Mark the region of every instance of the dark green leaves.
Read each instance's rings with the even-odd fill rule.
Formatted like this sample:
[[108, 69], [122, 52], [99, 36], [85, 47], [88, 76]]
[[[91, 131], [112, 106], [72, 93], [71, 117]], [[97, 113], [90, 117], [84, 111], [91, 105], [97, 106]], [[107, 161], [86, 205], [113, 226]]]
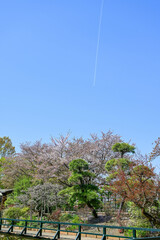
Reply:
[[121, 154], [121, 156], [122, 158], [125, 153], [135, 153], [135, 147], [126, 143], [117, 143], [112, 146], [112, 150], [115, 152], [120, 152]]

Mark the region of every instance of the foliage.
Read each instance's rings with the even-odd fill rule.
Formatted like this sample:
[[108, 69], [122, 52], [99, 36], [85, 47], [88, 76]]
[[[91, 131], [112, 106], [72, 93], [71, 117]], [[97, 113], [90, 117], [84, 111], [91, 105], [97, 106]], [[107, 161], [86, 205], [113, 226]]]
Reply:
[[[50, 217], [53, 219], [59, 219], [61, 214], [59, 209], [81, 209], [86, 207], [90, 209], [96, 218], [97, 216], [97, 209], [101, 208], [103, 199], [109, 198], [113, 200], [115, 195], [120, 199], [118, 215], [125, 203], [130, 203], [134, 205], [128, 208], [133, 210], [130, 214], [132, 222], [132, 226], [147, 226], [160, 227], [160, 221], [159, 190], [160, 182], [149, 160], [154, 158], [160, 156], [160, 137], [155, 141], [155, 145], [150, 158], [143, 156], [136, 152], [134, 156], [130, 154], [135, 152], [135, 146], [122, 142], [121, 137], [109, 131], [105, 133], [102, 131], [101, 135], [91, 134], [90, 139], [76, 138], [71, 139], [69, 135], [51, 139], [51, 143], [42, 144], [40, 140], [33, 144], [27, 143], [21, 145], [21, 152], [16, 155], [11, 140], [7, 137], [0, 138], [0, 165], [1, 183], [0, 187], [5, 188], [13, 188], [13, 193], [10, 195], [5, 203], [6, 207], [9, 207], [8, 211], [12, 211], [14, 205], [13, 212], [20, 211], [14, 209], [28, 207], [30, 218], [34, 216], [39, 217]], [[75, 221], [79, 221], [75, 215]]]
[[18, 198], [18, 196], [22, 194], [26, 191], [27, 191], [28, 188], [31, 187], [32, 183], [31, 184], [31, 179], [30, 177], [22, 176], [15, 182], [13, 189], [13, 193], [7, 197], [7, 200], [5, 202], [5, 206], [8, 206], [13, 205], [17, 203], [19, 203]]
[[2, 176], [3, 178], [4, 174], [5, 165], [9, 165], [8, 163], [10, 162], [9, 158], [14, 156], [15, 154], [15, 148], [12, 144], [12, 142], [10, 138], [5, 136], [2, 139], [0, 136], [0, 181], [1, 179], [0, 184], [0, 188], [4, 188], [4, 185], [2, 181]]
[[[125, 161], [121, 157], [117, 162], [113, 159], [106, 164], [106, 169], [110, 174], [107, 180], [107, 189], [117, 194], [122, 197], [123, 201], [131, 201], [140, 209], [142, 213], [149, 221], [154, 226], [160, 225], [159, 217], [154, 214], [150, 210], [151, 207], [156, 206], [157, 202], [156, 200], [159, 193], [159, 181], [156, 177], [156, 174], [154, 172], [154, 168], [149, 164], [147, 160], [142, 159], [129, 161]], [[114, 172], [116, 165], [116, 173]]]
[[107, 173], [109, 174], [107, 178], [107, 181], [110, 181], [116, 179], [116, 175], [118, 174], [119, 169], [123, 169], [122, 170], [129, 173], [129, 170], [130, 160], [125, 158], [121, 158], [119, 159], [112, 159], [107, 162], [105, 166]]
[[[78, 215], [74, 214], [70, 214], [66, 213], [68, 214], [64, 214], [60, 217], [60, 221], [62, 222], [77, 223], [85, 223], [83, 221]], [[67, 230], [73, 230], [77, 229], [77, 226], [75, 225], [71, 226], [69, 226], [68, 225]]]
[[135, 147], [126, 143], [122, 142], [124, 143], [117, 143], [112, 146], [112, 150], [115, 152], [120, 152], [121, 154], [121, 158], [123, 158], [123, 155], [126, 153], [135, 153]]
[[57, 209], [55, 210], [48, 216], [48, 220], [51, 221], [55, 221], [59, 222], [60, 220], [61, 213], [61, 209]]
[[1, 157], [6, 157], [14, 154], [15, 152], [15, 147], [13, 147], [11, 139], [8, 137], [4, 136], [2, 139], [0, 136], [0, 157], [3, 158]]
[[110, 131], [103, 133], [99, 136], [92, 133], [90, 139], [85, 140], [82, 138], [76, 138], [70, 139], [69, 135], [65, 136], [61, 136], [57, 139], [52, 137], [52, 142], [47, 144], [42, 144], [40, 140], [31, 145], [30, 143], [21, 144], [21, 153], [16, 154], [15, 158], [11, 160], [11, 165], [6, 165], [4, 170], [3, 181], [6, 187], [13, 187], [13, 183], [23, 175], [30, 176], [34, 179], [38, 179], [42, 183], [50, 181], [64, 186], [68, 186], [68, 180], [70, 172], [69, 169], [69, 163], [74, 159], [82, 158], [86, 160], [90, 165], [90, 170], [96, 175], [95, 181], [99, 183], [103, 182], [106, 174], [104, 166], [108, 160], [117, 156], [117, 153], [112, 152], [112, 145], [116, 143], [121, 141], [119, 136], [114, 134]]
[[[146, 228], [151, 228], [153, 227], [147, 218], [143, 216], [143, 215], [140, 209], [136, 206], [135, 205], [134, 203], [130, 202], [128, 202], [128, 212], [130, 216], [130, 224], [128, 225], [129, 227]], [[149, 237], [151, 233], [146, 231], [137, 231], [137, 237]], [[125, 230], [125, 236], [127, 236], [132, 237], [133, 235], [133, 231], [131, 230]]]
[[58, 196], [58, 193], [61, 188], [61, 186], [50, 183], [46, 183], [42, 184], [39, 184], [35, 186], [31, 187], [23, 194], [22, 194], [18, 197], [19, 201], [23, 206], [27, 206], [33, 211], [37, 212], [39, 217], [41, 217], [41, 218], [47, 213], [48, 213], [52, 212], [53, 208], [57, 208], [59, 204], [62, 204], [63, 199]]
[[72, 206], [75, 204], [82, 206], [80, 205], [86, 205], [91, 209], [94, 216], [94, 217], [98, 217], [95, 209], [99, 208], [101, 203], [99, 194], [98, 193], [98, 188], [96, 185], [92, 184], [92, 180], [95, 178], [95, 174], [94, 174], [90, 171], [89, 170], [89, 166], [87, 162], [85, 160], [81, 159], [75, 159], [77, 160], [73, 160], [69, 165], [69, 168], [72, 173], [68, 180], [68, 182], [73, 185], [66, 188], [59, 193], [60, 194], [69, 196], [68, 197], [69, 202]]
[[17, 196], [18, 196], [23, 193], [30, 187], [31, 187], [32, 183], [32, 181], [31, 177], [28, 177], [24, 175], [25, 176], [22, 176], [16, 181], [14, 185], [14, 189], [12, 190], [14, 190], [14, 194]]
[[70, 161], [69, 167], [70, 171], [72, 171], [74, 173], [80, 173], [84, 174], [85, 173], [81, 171], [84, 170], [88, 170], [88, 164], [85, 160], [81, 159], [75, 159], [74, 161], [73, 159], [71, 163]]
[[[107, 179], [106, 177], [107, 183], [107, 185], [111, 185], [106, 189], [109, 191], [117, 193], [115, 187], [117, 183], [117, 177], [118, 177], [120, 173], [124, 172], [127, 178], [130, 174], [130, 168], [131, 160], [127, 158], [124, 158], [124, 154], [129, 153], [134, 153], [135, 149], [135, 147], [126, 143], [117, 143], [112, 146], [112, 150], [121, 154], [121, 158], [114, 159], [116, 158], [111, 159], [106, 163], [105, 167], [108, 174]], [[121, 197], [121, 202], [119, 208], [118, 214], [117, 215], [117, 219], [120, 225], [124, 225], [123, 224], [121, 220], [121, 213], [124, 206], [125, 205], [126, 197], [125, 189], [121, 189], [120, 191], [121, 186], [120, 184], [119, 188], [119, 192], [121, 192], [121, 194], [118, 193]]]
[[4, 217], [14, 219], [21, 219], [19, 218], [23, 219], [27, 219], [28, 218], [28, 214], [29, 208], [27, 207], [22, 208], [18, 207], [11, 207], [7, 209], [4, 211]]
[[160, 137], [155, 141], [155, 145], [150, 155], [150, 158], [151, 160], [155, 159], [155, 158], [160, 156]]

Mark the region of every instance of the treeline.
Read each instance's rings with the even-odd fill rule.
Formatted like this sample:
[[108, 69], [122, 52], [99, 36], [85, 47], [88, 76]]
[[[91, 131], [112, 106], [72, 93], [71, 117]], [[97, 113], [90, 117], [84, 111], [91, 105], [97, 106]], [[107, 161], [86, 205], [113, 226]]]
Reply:
[[[118, 202], [119, 208], [117, 218], [120, 225], [124, 224], [120, 217], [123, 209], [127, 207], [131, 219], [130, 223], [132, 226], [147, 227], [160, 227], [160, 214], [159, 210], [160, 204], [160, 197], [159, 193], [160, 183], [158, 173], [156, 173], [152, 165], [152, 159], [156, 157], [160, 156], [160, 139], [156, 140], [154, 149], [151, 154], [144, 156], [137, 152], [134, 144], [124, 143], [119, 135], [113, 134], [110, 130], [106, 133], [102, 132], [100, 136], [92, 134], [89, 139], [75, 138], [71, 139], [69, 135], [65, 136], [60, 136], [58, 139], [52, 138], [50, 143], [43, 144], [40, 140], [33, 144], [26, 143], [21, 145], [21, 153], [16, 153], [11, 141], [8, 137], [0, 138], [0, 150], [1, 158], [0, 162], [1, 180], [1, 188], [13, 189], [13, 193], [8, 198], [5, 204], [4, 216], [15, 218], [46, 218], [53, 220], [57, 217], [59, 221], [60, 214], [60, 210], [71, 210], [82, 209], [87, 206], [91, 211], [94, 217], [98, 218], [97, 211], [106, 209], [106, 199], [110, 196], [118, 196]], [[76, 222], [80, 219], [75, 215]]]

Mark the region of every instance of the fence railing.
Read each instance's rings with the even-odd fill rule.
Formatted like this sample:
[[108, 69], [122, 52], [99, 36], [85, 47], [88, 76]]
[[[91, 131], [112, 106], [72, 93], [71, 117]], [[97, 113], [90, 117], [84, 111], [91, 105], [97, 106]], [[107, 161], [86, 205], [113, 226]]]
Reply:
[[[131, 227], [111, 226], [106, 225], [84, 224], [79, 223], [57, 222], [48, 221], [28, 220], [14, 219], [4, 218], [0, 218], [0, 232], [4, 233], [3, 229], [2, 228], [3, 226], [7, 227], [7, 231], [4, 232], [8, 233], [13, 233], [15, 227], [19, 227], [22, 228], [21, 233], [20, 231], [19, 235], [23, 235], [29, 236], [29, 232], [28, 234], [29, 229], [33, 229], [37, 230], [34, 236], [35, 237], [42, 237], [43, 230], [50, 230], [55, 231], [55, 233], [52, 237], [53, 240], [56, 240], [60, 238], [61, 232], [76, 233], [75, 240], [81, 240], [82, 236], [87, 235], [97, 236], [102, 237], [101, 240], [105, 240], [111, 237], [122, 239], [126, 239], [147, 240], [154, 240], [158, 239], [160, 240], [160, 236], [158, 237], [153, 236], [153, 237], [138, 238], [136, 237], [137, 231], [143, 231], [150, 232], [153, 234], [157, 232], [160, 233], [160, 229], [138, 228]], [[116, 229], [131, 230], [132, 234], [132, 237], [131, 237], [120, 235], [107, 234], [107, 229]], [[102, 230], [102, 233], [88, 232], [87, 232], [83, 230], [87, 227], [88, 228], [92, 227], [93, 228], [97, 228]], [[77, 226], [78, 230], [76, 231], [63, 229], [64, 226]], [[48, 225], [50, 226], [52, 227], [48, 227]]]

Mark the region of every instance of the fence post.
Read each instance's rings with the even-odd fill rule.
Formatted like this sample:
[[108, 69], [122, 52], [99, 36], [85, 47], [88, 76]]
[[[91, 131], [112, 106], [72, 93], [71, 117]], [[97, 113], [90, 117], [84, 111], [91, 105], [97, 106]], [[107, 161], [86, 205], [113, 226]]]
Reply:
[[81, 225], [79, 225], [79, 240], [81, 240]]
[[105, 237], [106, 233], [106, 227], [103, 227], [103, 240], [106, 240], [106, 235]]
[[40, 236], [42, 236], [42, 232], [43, 224], [41, 221], [40, 226]]
[[136, 231], [137, 230], [133, 229], [133, 239], [137, 238], [136, 237]]
[[12, 220], [12, 223], [11, 232], [13, 232], [14, 220]]
[[0, 219], [0, 232], [2, 228], [2, 219]]
[[60, 224], [58, 224], [58, 238], [60, 238]]
[[25, 221], [25, 227], [24, 234], [28, 233], [27, 232], [27, 221]]

